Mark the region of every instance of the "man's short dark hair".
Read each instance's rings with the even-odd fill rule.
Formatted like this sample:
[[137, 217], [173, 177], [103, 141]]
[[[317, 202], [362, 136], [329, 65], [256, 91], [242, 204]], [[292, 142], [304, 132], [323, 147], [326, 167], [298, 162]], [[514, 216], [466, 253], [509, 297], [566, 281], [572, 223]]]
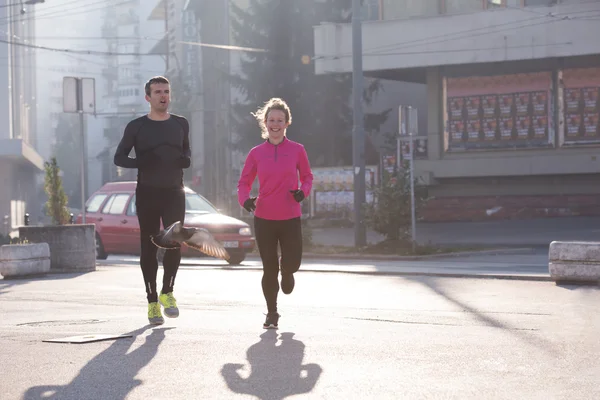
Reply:
[[166, 84], [170, 84], [169, 80], [166, 77], [162, 76], [156, 76], [151, 78], [150, 78], [145, 85], [145, 91], [146, 95], [150, 96], [151, 92], [151, 85], [154, 84], [159, 83]]

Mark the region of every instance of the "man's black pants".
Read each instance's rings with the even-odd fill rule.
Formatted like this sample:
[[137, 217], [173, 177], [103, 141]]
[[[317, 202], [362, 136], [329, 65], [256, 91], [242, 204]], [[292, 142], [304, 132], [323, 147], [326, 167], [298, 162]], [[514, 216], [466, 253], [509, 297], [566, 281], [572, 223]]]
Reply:
[[[165, 228], [177, 221], [184, 222], [185, 214], [185, 193], [183, 187], [173, 188], [158, 188], [138, 185], [136, 192], [136, 204], [138, 219], [140, 227], [141, 252], [140, 261], [148, 302], [157, 302], [158, 298], [156, 281], [158, 268], [157, 253], [157, 248], [151, 241], [150, 236], [160, 233], [160, 221]], [[181, 259], [181, 250], [179, 249], [166, 250], [163, 260], [164, 275], [162, 289], [163, 293], [173, 292], [174, 283]]]

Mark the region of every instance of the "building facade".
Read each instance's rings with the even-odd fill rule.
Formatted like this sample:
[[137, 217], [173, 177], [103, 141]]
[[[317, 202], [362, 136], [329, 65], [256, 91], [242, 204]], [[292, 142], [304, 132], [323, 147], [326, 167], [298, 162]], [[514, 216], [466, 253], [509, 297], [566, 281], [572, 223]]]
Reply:
[[[80, 142], [83, 131], [85, 136], [86, 150], [83, 158], [86, 165], [86, 193], [96, 190], [102, 183], [102, 166], [96, 156], [105, 146], [103, 119], [88, 114], [84, 115], [83, 130], [78, 113], [65, 113], [63, 106], [63, 81], [65, 77], [93, 78], [95, 80], [96, 110], [102, 112], [103, 87], [102, 80], [103, 57], [84, 53], [88, 51], [103, 50], [101, 36], [101, 24], [104, 8], [75, 6], [68, 0], [56, 0], [51, 3], [36, 6], [37, 14], [34, 20], [36, 28], [35, 44], [43, 47], [69, 51], [55, 51], [37, 50], [36, 86], [37, 90], [37, 149], [45, 161], [55, 156], [63, 173], [63, 186], [68, 197], [68, 204], [74, 213], [78, 213], [81, 208], [81, 167]], [[106, 3], [101, 7], [109, 7], [111, 3]]]
[[97, 156], [102, 164], [102, 182], [136, 179], [137, 170], [117, 168], [113, 162], [114, 153], [124, 131], [126, 124], [131, 120], [147, 113], [149, 109], [145, 99], [144, 86], [149, 77], [166, 74], [165, 50], [160, 46], [166, 28], [163, 22], [153, 17], [156, 6], [155, 2], [136, 0], [127, 1], [111, 0], [111, 4], [104, 8], [102, 35], [105, 41], [106, 56], [103, 61], [102, 78], [102, 87], [104, 95], [101, 100], [101, 112], [97, 115], [105, 121], [104, 136], [107, 141], [106, 147]]
[[[600, 87], [600, 43], [596, 39], [600, 33], [600, 7], [598, 3], [579, 0], [473, 0], [391, 1], [381, 0], [380, 20], [363, 22], [363, 65], [365, 76], [427, 84], [427, 108], [418, 112], [426, 114], [426, 127], [423, 139], [427, 145], [426, 156], [416, 159], [415, 168], [420, 181], [428, 186], [432, 198], [422, 216], [425, 220], [484, 220], [494, 218], [600, 214], [600, 159], [599, 95]], [[351, 25], [323, 23], [315, 28], [315, 69], [318, 74], [352, 71], [352, 44]]]
[[35, 50], [30, 43], [24, 43], [21, 39], [25, 37], [32, 38], [35, 34], [35, 26], [33, 22], [36, 7], [27, 7], [26, 14], [20, 14], [20, 8], [7, 1], [0, 1], [0, 18], [5, 22], [1, 33], [6, 42], [0, 43], [0, 53], [6, 62], [0, 64], [0, 82], [5, 89], [0, 99], [0, 183], [3, 187], [0, 191], [0, 216], [2, 223], [0, 230], [1, 234], [9, 234], [23, 224], [25, 213], [39, 214], [41, 207], [38, 182], [43, 170], [43, 160], [36, 150], [37, 141], [36, 134], [36, 88], [35, 84], [36, 56]]

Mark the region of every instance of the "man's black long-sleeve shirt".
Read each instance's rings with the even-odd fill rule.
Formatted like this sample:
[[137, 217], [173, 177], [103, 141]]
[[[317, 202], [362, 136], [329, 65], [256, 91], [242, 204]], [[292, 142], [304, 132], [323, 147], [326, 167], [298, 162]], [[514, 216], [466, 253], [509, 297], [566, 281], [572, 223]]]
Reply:
[[[125, 168], [139, 168], [139, 159], [151, 151], [156, 154], [157, 164], [138, 171], [138, 184], [146, 186], [169, 188], [179, 187], [183, 186], [183, 178], [182, 159], [187, 159], [187, 165], [184, 161], [183, 164], [188, 166], [191, 155], [189, 140], [189, 123], [185, 118], [171, 113], [170, 118], [162, 121], [152, 120], [146, 115], [129, 122], [125, 129], [124, 134], [115, 152], [114, 161], [115, 165]], [[135, 151], [136, 158], [128, 157], [133, 147]]]

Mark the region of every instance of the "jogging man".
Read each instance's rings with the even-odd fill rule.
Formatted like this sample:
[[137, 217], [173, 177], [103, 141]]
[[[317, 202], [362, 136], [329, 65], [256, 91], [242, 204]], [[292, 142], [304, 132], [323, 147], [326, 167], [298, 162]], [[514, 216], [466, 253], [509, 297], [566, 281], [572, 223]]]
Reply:
[[[141, 250], [140, 261], [148, 303], [148, 319], [151, 324], [159, 325], [164, 323], [160, 305], [164, 307], [166, 317], [174, 318], [179, 316], [179, 310], [173, 292], [175, 278], [180, 264], [181, 256], [180, 248], [166, 251], [163, 260], [164, 273], [161, 293], [157, 294], [157, 248], [150, 239], [159, 233], [161, 220], [165, 228], [177, 221], [184, 222], [185, 212], [185, 197], [183, 179], [183, 169], [190, 167], [189, 123], [185, 118], [168, 112], [170, 100], [170, 82], [164, 77], [158, 76], [150, 79], [145, 86], [145, 98], [151, 107], [149, 113], [128, 123], [114, 157], [114, 163], [121, 168], [138, 168], [135, 202], [140, 228]], [[133, 147], [135, 151], [135, 158], [128, 157]]]

